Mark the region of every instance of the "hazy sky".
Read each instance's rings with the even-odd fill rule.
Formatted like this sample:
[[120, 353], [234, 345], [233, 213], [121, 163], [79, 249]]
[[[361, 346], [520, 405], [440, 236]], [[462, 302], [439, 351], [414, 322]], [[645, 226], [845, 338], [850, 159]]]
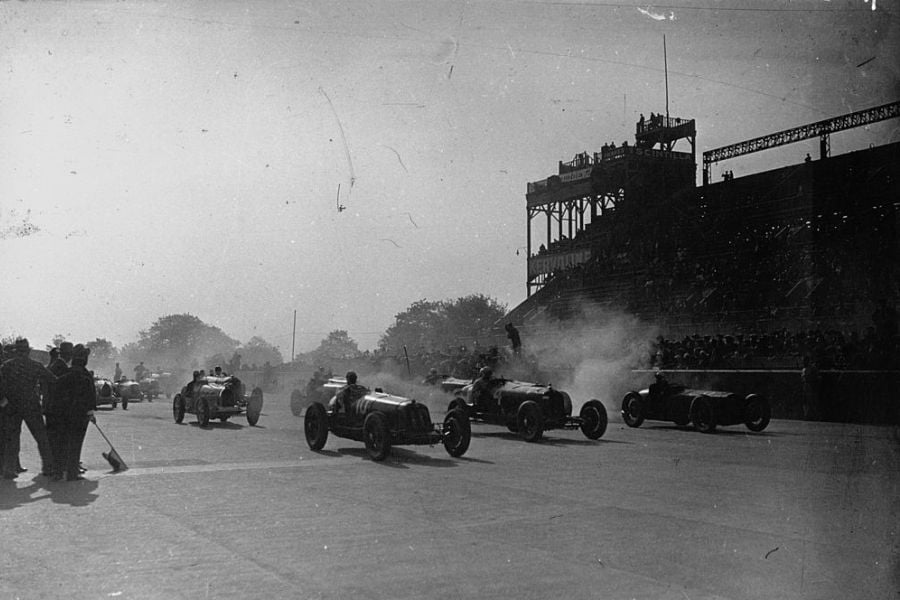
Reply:
[[[665, 112], [663, 34], [668, 55], [670, 115], [697, 119], [698, 164], [703, 150], [900, 99], [900, 4], [896, 1], [683, 1], [657, 5], [605, 2], [475, 1], [259, 2], [218, 0], [206, 2], [3, 2], [0, 8], [0, 337], [22, 333], [40, 348], [58, 333], [80, 342], [105, 337], [121, 348], [162, 315], [188, 312], [243, 342], [258, 334], [290, 354], [293, 310], [297, 310], [297, 351], [312, 349], [332, 329], [346, 329], [362, 348], [372, 348], [396, 315], [418, 299], [442, 300], [483, 292], [511, 308], [525, 299], [525, 184], [554, 174], [559, 160], [632, 138], [639, 113]], [[816, 141], [719, 165], [740, 174], [798, 161], [818, 147]], [[833, 154], [900, 139], [897, 120], [832, 138]]]

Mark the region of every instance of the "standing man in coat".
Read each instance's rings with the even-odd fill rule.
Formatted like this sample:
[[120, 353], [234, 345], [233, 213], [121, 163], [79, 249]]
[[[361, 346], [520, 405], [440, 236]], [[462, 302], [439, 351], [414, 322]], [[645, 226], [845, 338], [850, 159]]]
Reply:
[[89, 422], [95, 421], [94, 412], [96, 408], [96, 394], [92, 373], [86, 369], [90, 349], [79, 344], [74, 347], [72, 363], [69, 369], [59, 380], [58, 388], [59, 393], [52, 409], [55, 415], [54, 422], [58, 418], [62, 459], [54, 470], [54, 479], [61, 479], [64, 471], [68, 481], [84, 480], [79, 467], [81, 450]]
[[0, 391], [0, 443], [2, 447], [2, 463], [0, 463], [0, 473], [4, 479], [15, 479], [17, 472], [21, 430], [21, 425], [24, 420], [36, 441], [42, 462], [42, 474], [52, 476], [53, 460], [41, 409], [41, 401], [38, 391], [39, 384], [49, 387], [57, 382], [57, 378], [41, 363], [30, 358], [30, 346], [27, 339], [19, 338], [14, 343], [15, 354], [0, 366], [0, 380], [2, 384]]

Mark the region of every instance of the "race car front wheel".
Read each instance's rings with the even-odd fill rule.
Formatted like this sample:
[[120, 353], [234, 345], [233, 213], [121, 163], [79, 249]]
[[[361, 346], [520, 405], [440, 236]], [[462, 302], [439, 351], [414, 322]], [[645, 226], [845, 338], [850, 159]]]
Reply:
[[197, 422], [200, 427], [208, 427], [210, 420], [210, 409], [208, 401], [206, 398], [201, 398], [197, 401], [196, 412]]
[[390, 453], [391, 444], [390, 437], [390, 433], [386, 419], [383, 414], [376, 412], [368, 414], [364, 422], [364, 440], [366, 448], [371, 458], [376, 461], [383, 461]]
[[311, 450], [318, 451], [324, 447], [327, 441], [328, 433], [328, 421], [325, 407], [320, 402], [315, 402], [307, 408], [304, 419], [304, 429], [307, 442]]
[[185, 415], [185, 402], [183, 398], [180, 394], [176, 394], [173, 400], [173, 414], [175, 423], [179, 424], [182, 423]]
[[535, 402], [529, 400], [521, 404], [517, 412], [517, 420], [518, 432], [525, 441], [530, 442], [536, 442], [541, 439], [543, 432], [543, 416], [540, 406]]
[[581, 421], [581, 431], [588, 439], [595, 440], [603, 436], [607, 428], [608, 422], [608, 417], [605, 408], [601, 402], [594, 398], [583, 405], [580, 412]]
[[771, 409], [767, 400], [760, 395], [752, 394], [746, 397], [745, 416], [745, 425], [750, 431], [757, 432], [763, 431], [769, 424], [771, 417]]
[[624, 422], [630, 427], [640, 427], [644, 420], [642, 399], [638, 393], [630, 393], [623, 399], [621, 411]]
[[254, 426], [258, 423], [263, 404], [263, 392], [261, 388], [257, 387], [253, 389], [246, 410], [246, 417], [250, 426]]
[[455, 409], [447, 414], [444, 420], [443, 427], [443, 435], [442, 442], [446, 450], [450, 456], [457, 457], [464, 455], [470, 445], [471, 437], [471, 428], [468, 417], [464, 411], [460, 409]]

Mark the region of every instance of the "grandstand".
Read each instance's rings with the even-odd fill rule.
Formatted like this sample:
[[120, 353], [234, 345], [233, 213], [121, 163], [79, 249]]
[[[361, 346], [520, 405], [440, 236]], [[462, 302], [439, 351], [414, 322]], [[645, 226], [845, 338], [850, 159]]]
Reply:
[[[625, 311], [658, 325], [665, 336], [742, 332], [760, 334], [781, 330], [829, 329], [863, 331], [872, 326], [872, 314], [881, 299], [894, 306], [899, 298], [898, 205], [900, 201], [900, 144], [896, 143], [829, 157], [828, 133], [896, 116], [900, 102], [778, 133], [704, 154], [704, 186], [696, 186], [695, 121], [654, 114], [636, 124], [634, 144], [604, 145], [600, 153], [581, 153], [569, 162], [560, 162], [557, 173], [528, 185], [528, 298], [506, 316], [524, 328], [577, 317], [584, 303]], [[721, 182], [708, 183], [708, 157], [728, 157], [796, 141], [803, 137], [820, 136], [822, 155], [777, 169], [735, 178], [727, 170]], [[675, 147], [688, 142], [689, 150]]]

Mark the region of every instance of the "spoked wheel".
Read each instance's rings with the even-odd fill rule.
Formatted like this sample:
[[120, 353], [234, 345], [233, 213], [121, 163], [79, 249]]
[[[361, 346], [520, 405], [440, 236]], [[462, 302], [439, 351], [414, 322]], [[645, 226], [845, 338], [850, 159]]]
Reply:
[[181, 394], [176, 394], [173, 400], [173, 414], [175, 423], [179, 424], [182, 423], [185, 415], [185, 402]]
[[442, 443], [450, 456], [457, 457], [464, 455], [470, 445], [471, 437], [471, 428], [468, 417], [464, 411], [459, 408], [448, 413], [444, 420]]
[[391, 446], [390, 434], [387, 421], [383, 414], [376, 412], [368, 414], [364, 422], [364, 440], [366, 448], [371, 458], [376, 461], [382, 461], [389, 455]]
[[716, 427], [715, 417], [713, 408], [708, 398], [703, 396], [696, 398], [691, 408], [691, 420], [696, 430], [703, 433], [711, 433], [715, 431]]
[[608, 422], [608, 416], [605, 408], [601, 402], [595, 399], [592, 399], [584, 404], [580, 411], [580, 416], [582, 420], [581, 427], [581, 431], [588, 439], [595, 440], [603, 436], [607, 428]]
[[253, 388], [246, 411], [246, 414], [249, 425], [254, 426], [257, 424], [260, 416], [263, 404], [263, 392], [260, 387]]
[[200, 398], [197, 403], [196, 412], [197, 422], [200, 427], [208, 427], [210, 420], [210, 407], [206, 398]]
[[624, 422], [630, 427], [638, 427], [644, 422], [643, 407], [643, 400], [639, 394], [632, 392], [623, 399], [621, 412]]
[[761, 396], [755, 394], [751, 394], [746, 398], [745, 417], [745, 425], [750, 431], [757, 432], [763, 431], [769, 424], [771, 417], [771, 409], [767, 400]]
[[326, 443], [328, 435], [328, 426], [327, 413], [325, 408], [320, 402], [315, 402], [307, 408], [304, 420], [304, 429], [307, 442], [311, 450], [318, 451], [324, 447]]
[[535, 402], [529, 400], [521, 404], [517, 413], [517, 422], [518, 432], [525, 441], [530, 442], [536, 442], [541, 439], [543, 432], [543, 416], [539, 405]]

